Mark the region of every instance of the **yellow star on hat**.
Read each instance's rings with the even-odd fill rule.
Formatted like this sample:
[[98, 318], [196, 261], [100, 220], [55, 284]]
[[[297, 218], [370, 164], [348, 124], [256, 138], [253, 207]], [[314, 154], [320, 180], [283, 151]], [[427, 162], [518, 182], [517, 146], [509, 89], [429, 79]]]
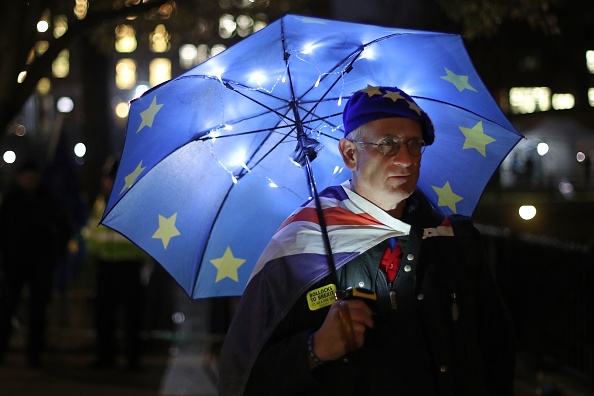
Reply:
[[368, 84], [366, 88], [360, 90], [360, 92], [364, 92], [367, 93], [368, 97], [371, 97], [375, 95], [382, 95], [382, 93], [379, 86], [372, 86]]
[[387, 89], [387, 93], [383, 95], [383, 97], [391, 99], [394, 102], [401, 99], [405, 99], [401, 94], [400, 92], [396, 91], [388, 91]]

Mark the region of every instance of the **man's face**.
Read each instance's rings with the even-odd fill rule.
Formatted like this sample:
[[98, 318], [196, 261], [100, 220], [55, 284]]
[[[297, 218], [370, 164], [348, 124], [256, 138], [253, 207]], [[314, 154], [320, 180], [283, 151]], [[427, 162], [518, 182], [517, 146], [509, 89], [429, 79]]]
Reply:
[[[353, 189], [360, 195], [387, 211], [393, 210], [414, 192], [420, 174], [421, 156], [414, 157], [409, 154], [407, 146], [403, 143], [396, 155], [392, 156], [383, 155], [378, 146], [356, 144], [343, 138], [340, 145], [347, 167], [353, 172]], [[373, 121], [362, 126], [364, 133], [361, 141], [378, 143], [387, 137], [393, 137], [407, 141], [414, 138], [422, 139], [422, 130], [419, 122], [408, 118], [387, 118]]]

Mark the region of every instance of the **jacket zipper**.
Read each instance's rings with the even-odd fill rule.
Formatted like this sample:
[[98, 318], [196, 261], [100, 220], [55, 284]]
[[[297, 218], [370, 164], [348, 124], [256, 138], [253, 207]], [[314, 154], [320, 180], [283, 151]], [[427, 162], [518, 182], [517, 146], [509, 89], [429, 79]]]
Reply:
[[451, 310], [452, 318], [454, 322], [457, 322], [459, 317], [459, 308], [457, 302], [457, 296], [455, 292], [452, 292], [451, 295], [452, 302], [451, 306]]
[[389, 282], [388, 285], [390, 290], [389, 294], [391, 307], [393, 311], [397, 309], [397, 304], [396, 293], [393, 287], [394, 286], [394, 282]]

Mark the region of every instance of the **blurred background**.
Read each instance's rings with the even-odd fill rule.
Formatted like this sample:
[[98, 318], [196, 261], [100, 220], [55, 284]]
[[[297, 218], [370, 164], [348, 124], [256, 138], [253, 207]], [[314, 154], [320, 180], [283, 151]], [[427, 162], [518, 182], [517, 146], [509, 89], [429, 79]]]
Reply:
[[[71, 235], [66, 256], [56, 266], [47, 314], [47, 344], [41, 371], [29, 368], [25, 356], [30, 319], [25, 306], [31, 294], [25, 288], [22, 301], [10, 322], [14, 330], [0, 370], [0, 394], [94, 394], [216, 395], [217, 354], [236, 300], [227, 298], [191, 301], [159, 266], [148, 259], [141, 268], [145, 298], [142, 314], [143, 371], [125, 374], [113, 368], [101, 371], [91, 370], [97, 335], [94, 324], [96, 267], [92, 263], [84, 234], [95, 201], [100, 194], [105, 161], [122, 149], [126, 130], [128, 102], [154, 86], [175, 77], [229, 47], [287, 13], [388, 26], [462, 34], [469, 53], [487, 88], [524, 138], [496, 171], [474, 214], [499, 285], [513, 317], [519, 341], [517, 394], [594, 395], [594, 178], [591, 173], [594, 156], [594, 20], [594, 2], [587, 0], [380, 0], [151, 0], [31, 0], [1, 2], [0, 55], [0, 200], [8, 193], [19, 168], [32, 159], [42, 167], [42, 182], [57, 197], [70, 225]], [[124, 331], [118, 328], [117, 339], [124, 339]]]

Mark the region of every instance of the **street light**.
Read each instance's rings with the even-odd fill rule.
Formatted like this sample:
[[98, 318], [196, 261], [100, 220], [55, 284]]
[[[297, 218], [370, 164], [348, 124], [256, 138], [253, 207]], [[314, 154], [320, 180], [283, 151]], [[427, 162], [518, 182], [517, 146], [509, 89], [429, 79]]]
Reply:
[[10, 164], [14, 163], [16, 160], [16, 154], [15, 152], [11, 150], [7, 150], [3, 155], [3, 159], [5, 163]]
[[81, 142], [79, 142], [74, 146], [75, 162], [79, 165], [83, 165], [85, 161], [84, 157], [86, 153], [87, 149], [85, 144]]
[[524, 220], [530, 220], [534, 218], [537, 212], [536, 208], [532, 205], [523, 205], [519, 208], [518, 213], [519, 211], [519, 216]]
[[541, 156], [543, 156], [548, 153], [549, 149], [549, 145], [548, 144], [544, 142], [540, 142], [537, 146], [537, 153]]
[[72, 99], [68, 97], [62, 97], [57, 100], [56, 105], [57, 110], [61, 113], [69, 113], [73, 110], [74, 106], [74, 103]]

